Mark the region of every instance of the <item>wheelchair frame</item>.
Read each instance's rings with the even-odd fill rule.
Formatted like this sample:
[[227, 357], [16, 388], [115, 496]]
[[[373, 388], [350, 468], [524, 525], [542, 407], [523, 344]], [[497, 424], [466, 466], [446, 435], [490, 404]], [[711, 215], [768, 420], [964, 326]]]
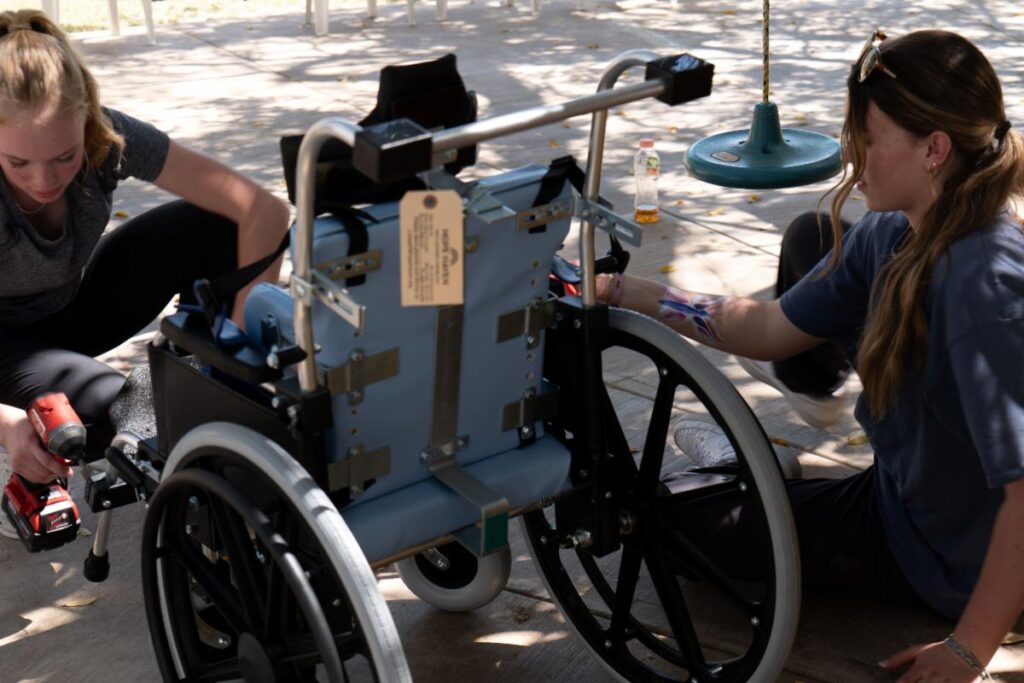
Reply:
[[[675, 57], [663, 58], [648, 50], [631, 50], [612, 60], [593, 95], [496, 117], [431, 134], [422, 130], [382, 144], [354, 123], [333, 116], [311, 126], [299, 150], [294, 270], [290, 285], [295, 301], [295, 347], [275, 349], [265, 358], [237, 358], [218, 349], [217, 340], [194, 319], [180, 328], [169, 328], [150, 346], [155, 385], [171, 382], [183, 396], [195, 386], [223, 385], [233, 421], [204, 424], [201, 407], [171, 406], [156, 395], [159, 442], [120, 433], [108, 453], [110, 476], [90, 475], [89, 504], [101, 515], [90, 558], [105, 556], [111, 508], [138, 500], [149, 503], [143, 553], [143, 579], [149, 624], [162, 673], [167, 681], [190, 676], [183, 663], [187, 648], [175, 642], [176, 622], [210, 604], [219, 606], [212, 574], [204, 574], [201, 554], [227, 560], [227, 580], [245, 599], [259, 584], [240, 558], [253, 544], [266, 551], [289, 587], [309, 634], [302, 666], [323, 666], [332, 682], [347, 677], [338, 652], [337, 624], [350, 620], [376, 679], [412, 680], [396, 632], [359, 547], [334, 507], [348, 502], [350, 489], [330, 491], [322, 441], [331, 422], [329, 396], [317, 373], [311, 309], [314, 297], [358, 330], [365, 323], [365, 307], [311, 267], [316, 159], [323, 144], [334, 137], [353, 147], [357, 168], [375, 180], [385, 182], [394, 167], [423, 173], [446, 162], [461, 147], [585, 114], [592, 114], [585, 187], [573, 210], [581, 220], [580, 253], [582, 297], [559, 299], [548, 338], [545, 375], [556, 377], [568, 399], [548, 428], [571, 449], [570, 485], [558, 498], [489, 514], [522, 516], [527, 540], [550, 593], [583, 641], [620, 680], [678, 680], [646, 666], [626, 649], [631, 642], [641, 642], [687, 680], [772, 680], [781, 670], [795, 633], [800, 585], [795, 533], [778, 467], [762, 430], [744, 402], [720, 373], [674, 333], [642, 316], [610, 309], [596, 301], [595, 228], [599, 228], [639, 246], [641, 228], [598, 202], [608, 108], [651, 97], [675, 105], [710, 93], [712, 65], [674, 72]], [[754, 634], [750, 652], [715, 662], [707, 662], [675, 576], [688, 575], [645, 551], [662, 530], [647, 508], [669, 509], [673, 498], [699, 495], [701, 501], [745, 500], [761, 509], [770, 548], [758, 557], [770, 563], [757, 598], [744, 596], [722, 575], [701, 564], [703, 556], [688, 549], [694, 572], [749, 607]], [[674, 387], [687, 386], [724, 427], [740, 458], [737, 470], [700, 473], [689, 483], [658, 483]], [[621, 428], [606, 425], [616, 414], [602, 383], [602, 353], [618, 344], [655, 362], [661, 378], [641, 462], [636, 463]], [[647, 562], [677, 645], [670, 647], [629, 611], [641, 561]], [[277, 488], [270, 506], [307, 531], [302, 538], [331, 577], [304, 577], [296, 559], [304, 554], [275, 536], [274, 521], [261, 508], [265, 482]], [[455, 467], [432, 470], [446, 485], [483, 510], [476, 556], [495, 550], [487, 541], [489, 492]], [[606, 627], [594, 619], [567, 577], [562, 552], [574, 553], [613, 615]], [[272, 655], [249, 631], [236, 633], [234, 673], [262, 681]], [[201, 539], [202, 551], [176, 568], [166, 560], [173, 538], [185, 539], [172, 522], [199, 530], [185, 535]], [[376, 568], [461, 539], [453, 532], [374, 563]], [[600, 578], [599, 560], [621, 553], [623, 582]], [[277, 397], [271, 407], [247, 398], [246, 385], [273, 384]], [[212, 379], [179, 360], [184, 348], [221, 370]], [[618, 76], [637, 65], [646, 67], [646, 81], [614, 89]], [[243, 470], [260, 480], [250, 501], [231, 480]], [[199, 585], [202, 596], [166, 593], [172, 582]], [[253, 619], [244, 600], [231, 599], [231, 620]], [[663, 503], [647, 505], [631, 490], [641, 488]], [[454, 462], [452, 443], [429, 457]], [[287, 379], [283, 369], [296, 364], [297, 378]], [[233, 514], [243, 521], [242, 527], [224, 522]]]

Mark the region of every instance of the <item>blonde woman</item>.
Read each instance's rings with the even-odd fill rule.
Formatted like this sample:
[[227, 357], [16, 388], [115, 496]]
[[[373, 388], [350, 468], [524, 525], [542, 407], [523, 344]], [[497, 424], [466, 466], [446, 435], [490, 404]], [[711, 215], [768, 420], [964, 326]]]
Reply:
[[[124, 382], [121, 374], [92, 358], [126, 341], [152, 320], [176, 293], [189, 302], [194, 280], [227, 272], [273, 252], [287, 231], [289, 208], [253, 182], [211, 159], [180, 146], [151, 125], [100, 105], [97, 83], [64, 32], [39, 11], [0, 12], [0, 354], [0, 441], [7, 467], [33, 481], [44, 482], [68, 473], [41, 448], [23, 409], [44, 392], [63, 391], [88, 427], [91, 454], [99, 456], [112, 437], [107, 409]], [[130, 176], [149, 181], [183, 199], [137, 216], [105, 235], [116, 185]], [[256, 280], [276, 280], [280, 259]], [[242, 302], [248, 287], [234, 299]]]
[[[1024, 331], [1024, 234], [1008, 203], [1024, 194], [1024, 141], [1007, 119], [999, 80], [983, 54], [965, 38], [945, 31], [920, 31], [893, 40], [874, 31], [848, 76], [848, 103], [841, 144], [852, 167], [839, 184], [830, 210], [836, 247], [797, 283], [792, 276], [819, 246], [817, 219], [801, 217], [785, 236], [777, 300], [767, 301], [696, 294], [626, 276], [603, 277], [599, 283], [602, 300], [654, 316], [690, 338], [761, 363], [745, 363], [756, 375], [784, 390], [809, 422], [834, 420], [830, 394], [841, 384], [848, 366], [856, 367], [865, 388], [855, 411], [874, 448], [875, 466], [846, 480], [788, 480], [799, 538], [806, 587], [894, 602], [924, 603], [957, 623], [944, 642], [914, 645], [888, 658], [882, 665], [894, 669], [908, 668], [898, 683], [977, 680], [987, 676], [985, 666], [1024, 608]], [[735, 455], [716, 425], [697, 419], [682, 425], [675, 440], [700, 465], [722, 465]], [[854, 186], [863, 193], [869, 212], [848, 230], [838, 218]]]

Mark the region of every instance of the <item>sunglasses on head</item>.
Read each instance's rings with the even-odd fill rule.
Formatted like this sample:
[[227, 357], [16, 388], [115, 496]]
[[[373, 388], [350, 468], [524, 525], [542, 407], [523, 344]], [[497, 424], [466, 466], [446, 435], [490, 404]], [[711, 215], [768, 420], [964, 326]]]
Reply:
[[859, 64], [859, 83], [863, 83], [867, 78], [877, 71], [881, 71], [893, 79], [897, 78], [896, 74], [884, 65], [879, 47], [880, 43], [888, 38], [885, 33], [876, 29], [868, 38], [862, 50], [857, 63]]

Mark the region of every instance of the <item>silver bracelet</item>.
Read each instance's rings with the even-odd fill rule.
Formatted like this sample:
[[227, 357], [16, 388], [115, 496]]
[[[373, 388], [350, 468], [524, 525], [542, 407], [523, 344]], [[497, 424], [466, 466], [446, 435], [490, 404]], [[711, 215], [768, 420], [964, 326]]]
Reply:
[[959, 642], [952, 633], [943, 641], [944, 645], [948, 648], [979, 675], [982, 680], [991, 680], [991, 676], [985, 667], [971, 650]]

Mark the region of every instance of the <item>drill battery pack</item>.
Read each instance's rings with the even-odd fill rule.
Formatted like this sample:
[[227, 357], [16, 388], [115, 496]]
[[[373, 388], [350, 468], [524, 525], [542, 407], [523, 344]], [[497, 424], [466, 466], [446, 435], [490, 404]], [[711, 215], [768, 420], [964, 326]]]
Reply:
[[79, 512], [65, 486], [58, 482], [47, 484], [31, 484], [15, 474], [5, 487], [2, 503], [3, 511], [7, 515], [22, 541], [30, 552], [52, 549], [68, 543], [77, 537], [80, 524]]

